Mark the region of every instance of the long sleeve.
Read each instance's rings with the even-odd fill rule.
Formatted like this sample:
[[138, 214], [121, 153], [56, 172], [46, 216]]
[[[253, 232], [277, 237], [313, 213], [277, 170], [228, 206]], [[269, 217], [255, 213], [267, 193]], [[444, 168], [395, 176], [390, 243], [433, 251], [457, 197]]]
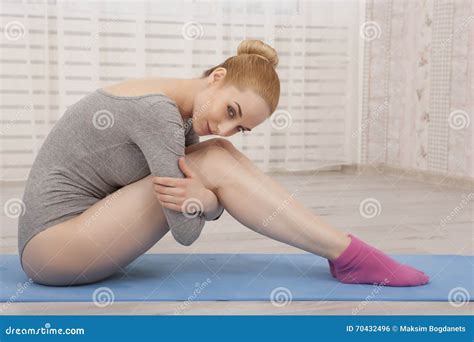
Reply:
[[199, 136], [196, 134], [192, 126], [192, 119], [188, 119], [187, 124], [188, 126], [189, 124], [189, 130], [187, 134], [185, 136], [185, 146], [187, 146], [195, 144], [200, 142]]
[[[136, 144], [143, 154], [147, 161], [152, 175], [155, 176], [179, 178], [186, 178], [178, 166], [178, 158], [185, 155], [185, 139], [182, 120], [178, 109], [175, 103], [165, 97], [159, 98], [154, 97], [151, 104], [142, 106], [143, 111], [139, 113], [133, 113], [134, 117], [129, 122], [125, 129], [132, 143]], [[162, 207], [172, 234], [176, 241], [183, 245], [187, 246], [193, 243], [199, 236], [206, 220], [202, 214], [195, 217], [187, 217], [181, 212]]]

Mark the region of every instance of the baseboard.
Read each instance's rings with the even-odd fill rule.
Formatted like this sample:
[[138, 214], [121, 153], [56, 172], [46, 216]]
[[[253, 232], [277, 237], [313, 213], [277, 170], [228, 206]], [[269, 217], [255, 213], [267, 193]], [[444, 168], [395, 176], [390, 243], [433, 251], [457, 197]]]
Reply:
[[344, 165], [341, 172], [350, 173], [379, 174], [390, 175], [398, 177], [401, 179], [412, 180], [432, 184], [452, 187], [464, 189], [470, 191], [474, 191], [474, 178], [458, 176], [458, 175], [443, 174], [430, 171], [422, 170], [404, 169], [382, 164], [372, 164], [368, 165], [362, 164], [356, 164], [352, 165]]

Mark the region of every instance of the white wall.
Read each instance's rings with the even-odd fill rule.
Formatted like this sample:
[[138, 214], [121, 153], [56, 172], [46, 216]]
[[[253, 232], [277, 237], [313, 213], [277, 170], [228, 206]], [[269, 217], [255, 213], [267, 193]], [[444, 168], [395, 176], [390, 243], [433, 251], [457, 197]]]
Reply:
[[[2, 1], [0, 13], [2, 33], [1, 40], [0, 81], [1, 118], [0, 135], [0, 180], [25, 179], [36, 154], [48, 133], [68, 106], [95, 89], [127, 78], [148, 77], [196, 77], [205, 69], [221, 62], [227, 57], [235, 54], [238, 43], [244, 38], [259, 38], [272, 45], [278, 50], [281, 62], [277, 70], [281, 78], [282, 90], [279, 110], [266, 122], [248, 136], [234, 136], [230, 140], [265, 171], [278, 169], [297, 170], [315, 169], [328, 165], [350, 164], [357, 160], [356, 140], [350, 136], [356, 130], [358, 101], [358, 4], [354, 2], [312, 2], [306, 1], [266, 2], [197, 2], [193, 1], [153, 2], [62, 2], [45, 5], [32, 2]], [[278, 129], [281, 122], [285, 128]]]
[[471, 0], [441, 1], [398, 1], [367, 1], [367, 21], [374, 23], [376, 38], [367, 40], [364, 96], [366, 100], [362, 120], [363, 124], [361, 153], [363, 163], [390, 165], [407, 170], [420, 170], [447, 176], [474, 177], [474, 158], [473, 154], [474, 138], [474, 57], [473, 50], [474, 6]]

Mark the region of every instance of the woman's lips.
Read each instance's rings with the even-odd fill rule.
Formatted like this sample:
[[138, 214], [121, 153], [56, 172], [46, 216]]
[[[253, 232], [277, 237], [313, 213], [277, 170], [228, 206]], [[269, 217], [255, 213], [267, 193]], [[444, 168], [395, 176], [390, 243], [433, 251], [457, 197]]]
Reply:
[[207, 134], [212, 134], [210, 127], [208, 122], [206, 122], [206, 126]]

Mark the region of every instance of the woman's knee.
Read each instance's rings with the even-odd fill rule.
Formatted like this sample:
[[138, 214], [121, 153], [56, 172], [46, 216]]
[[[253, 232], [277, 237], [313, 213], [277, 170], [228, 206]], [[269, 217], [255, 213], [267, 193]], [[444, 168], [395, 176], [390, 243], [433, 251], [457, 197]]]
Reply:
[[189, 165], [193, 171], [197, 173], [205, 186], [210, 189], [216, 189], [224, 185], [225, 181], [229, 181], [230, 177], [225, 177], [231, 168], [235, 168], [238, 163], [238, 159], [233, 155], [232, 150], [233, 146], [232, 143], [224, 139], [218, 138], [214, 138], [205, 141], [203, 146], [187, 155], [185, 157], [191, 161]]
[[218, 175], [224, 173], [226, 173], [232, 168], [240, 167], [238, 155], [234, 152], [232, 143], [222, 139], [217, 139], [216, 143], [206, 148], [203, 154], [204, 156], [203, 166], [205, 167], [205, 171], [209, 173], [214, 175]]
[[226, 151], [232, 154], [238, 151], [235, 147], [232, 142], [224, 138], [213, 138], [206, 141], [212, 141], [212, 145], [223, 150], [222, 152]]

